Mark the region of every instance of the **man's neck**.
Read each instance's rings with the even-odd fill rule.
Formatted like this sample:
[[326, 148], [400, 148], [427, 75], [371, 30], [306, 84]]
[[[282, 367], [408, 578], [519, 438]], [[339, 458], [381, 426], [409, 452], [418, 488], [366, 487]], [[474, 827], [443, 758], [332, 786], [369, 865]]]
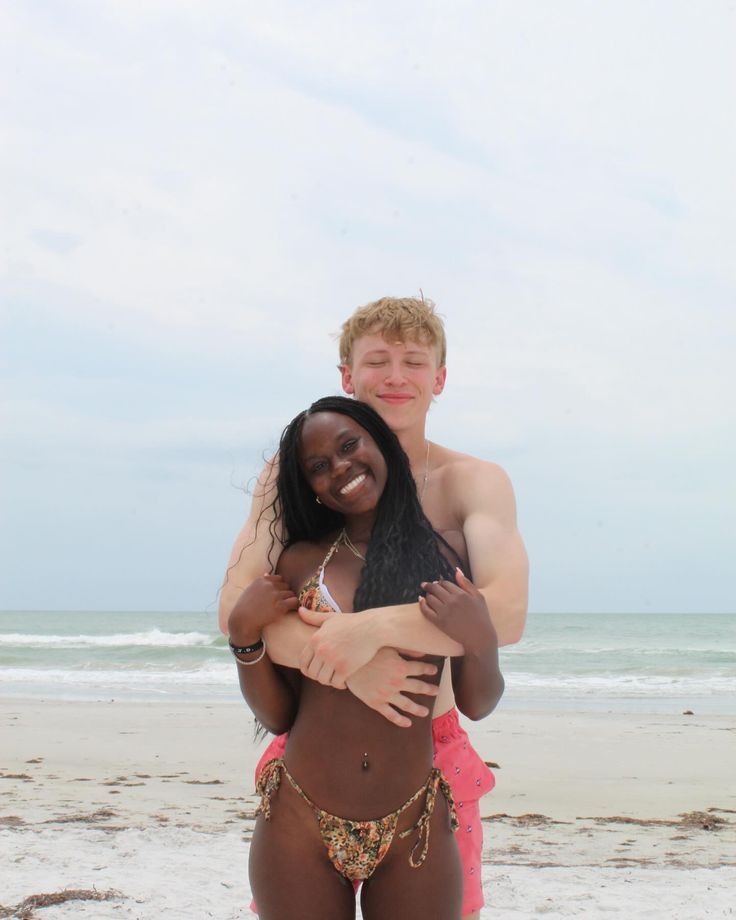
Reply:
[[427, 442], [424, 425], [419, 429], [414, 429], [403, 431], [397, 435], [400, 443], [408, 458], [414, 476], [423, 476], [426, 470]]

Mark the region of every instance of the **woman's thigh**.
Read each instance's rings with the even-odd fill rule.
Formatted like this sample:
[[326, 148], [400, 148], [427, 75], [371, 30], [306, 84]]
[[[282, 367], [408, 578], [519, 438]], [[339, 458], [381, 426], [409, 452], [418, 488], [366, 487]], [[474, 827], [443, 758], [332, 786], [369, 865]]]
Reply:
[[428, 853], [423, 864], [415, 869], [409, 863], [410, 853], [417, 840], [416, 832], [403, 840], [396, 836], [389, 852], [372, 877], [362, 885], [361, 904], [364, 920], [383, 920], [390, 917], [400, 917], [404, 920], [425, 920], [429, 917], [445, 920], [460, 920], [462, 903], [462, 867], [456, 842], [450, 826], [447, 806], [444, 799], [439, 795], [431, 821]]
[[284, 781], [272, 800], [271, 818], [267, 822], [261, 814], [257, 820], [250, 848], [249, 872], [252, 894], [261, 920], [355, 920], [355, 896], [353, 886], [337, 873], [329, 861], [313, 812]]

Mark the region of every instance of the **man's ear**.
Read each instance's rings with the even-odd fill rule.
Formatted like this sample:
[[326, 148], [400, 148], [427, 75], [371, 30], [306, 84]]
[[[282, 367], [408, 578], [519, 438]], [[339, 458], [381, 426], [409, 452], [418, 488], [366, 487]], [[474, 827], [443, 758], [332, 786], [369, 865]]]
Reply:
[[350, 366], [345, 364], [339, 366], [341, 373], [341, 380], [343, 389], [346, 394], [351, 395], [355, 395], [355, 390], [352, 379], [352, 370]]
[[447, 370], [446, 365], [437, 370], [433, 386], [432, 392], [434, 396], [440, 395], [443, 391], [446, 382]]

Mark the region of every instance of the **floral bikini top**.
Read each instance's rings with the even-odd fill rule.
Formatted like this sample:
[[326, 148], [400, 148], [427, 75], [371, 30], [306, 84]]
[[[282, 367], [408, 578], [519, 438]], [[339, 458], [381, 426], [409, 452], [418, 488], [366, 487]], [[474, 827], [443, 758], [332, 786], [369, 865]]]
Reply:
[[341, 609], [330, 593], [324, 581], [324, 569], [344, 541], [343, 531], [330, 548], [327, 554], [317, 570], [313, 574], [304, 584], [299, 592], [298, 599], [301, 605], [309, 609], [322, 612], [331, 612], [342, 613]]

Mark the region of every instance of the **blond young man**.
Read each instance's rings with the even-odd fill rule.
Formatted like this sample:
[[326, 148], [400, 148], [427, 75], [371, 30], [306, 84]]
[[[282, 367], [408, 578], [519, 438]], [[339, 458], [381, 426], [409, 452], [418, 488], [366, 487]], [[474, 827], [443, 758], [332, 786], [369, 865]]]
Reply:
[[[360, 308], [344, 323], [339, 345], [343, 391], [373, 406], [396, 434], [411, 464], [423, 510], [436, 529], [468, 564], [474, 583], [484, 597], [501, 646], [520, 640], [526, 619], [528, 571], [527, 556], [517, 528], [514, 494], [508, 478], [500, 466], [453, 451], [426, 439], [426, 416], [433, 399], [442, 393], [446, 379], [446, 344], [444, 328], [430, 300], [385, 298]], [[481, 795], [493, 788], [493, 778], [476, 755], [457, 720], [449, 671], [446, 667], [438, 692], [420, 679], [428, 673], [426, 663], [403, 658], [396, 651], [464, 657], [462, 667], [474, 675], [474, 657], [432, 624], [416, 603], [360, 612], [360, 617], [320, 613], [299, 608], [300, 619], [283, 615], [298, 608], [296, 597], [274, 590], [266, 636], [269, 655], [278, 664], [301, 668], [303, 674], [322, 683], [349, 690], [396, 725], [409, 725], [409, 716], [424, 717], [430, 712], [408, 694], [436, 695], [432, 714], [437, 763], [447, 774], [461, 809], [462, 824], [457, 836], [464, 872], [463, 917], [477, 918], [483, 902], [480, 866], [482, 838], [478, 803]], [[220, 599], [220, 626], [236, 645], [251, 645], [261, 637], [250, 635], [237, 601], [252, 582], [275, 565], [279, 546], [273, 552], [271, 532], [279, 529], [272, 512], [274, 469], [268, 465], [259, 479], [248, 520], [235, 542]], [[239, 668], [241, 681], [247, 680], [247, 669]]]

